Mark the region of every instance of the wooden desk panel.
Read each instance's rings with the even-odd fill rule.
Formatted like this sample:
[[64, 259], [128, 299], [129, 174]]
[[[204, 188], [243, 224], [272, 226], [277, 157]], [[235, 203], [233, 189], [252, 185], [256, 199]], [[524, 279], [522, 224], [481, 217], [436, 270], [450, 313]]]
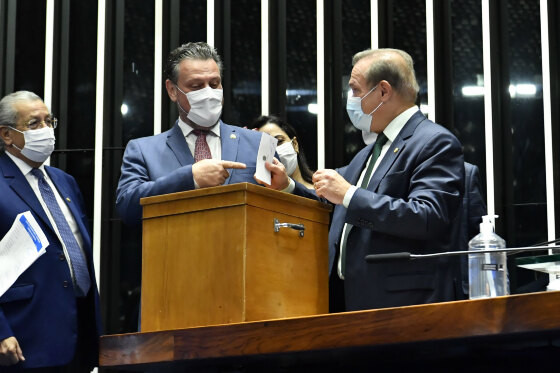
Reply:
[[[282, 354], [302, 354], [320, 351], [336, 351], [369, 347], [396, 346], [426, 342], [467, 339], [473, 337], [494, 337], [541, 333], [560, 334], [560, 292], [547, 292], [468, 301], [462, 301], [305, 317], [155, 332], [107, 336], [101, 338], [100, 366], [104, 367], [132, 365], [129, 369], [142, 369], [143, 364], [157, 365], [162, 363], [181, 364], [205, 361], [207, 365], [225, 358], [242, 361], [247, 357], [259, 357], [266, 359]], [[149, 346], [161, 346], [153, 350]]]

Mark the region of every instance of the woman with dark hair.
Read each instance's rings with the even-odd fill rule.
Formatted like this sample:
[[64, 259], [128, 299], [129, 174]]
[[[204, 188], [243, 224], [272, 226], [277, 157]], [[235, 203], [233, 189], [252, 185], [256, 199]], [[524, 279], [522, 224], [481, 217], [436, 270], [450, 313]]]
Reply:
[[303, 150], [297, 139], [295, 129], [285, 121], [275, 116], [261, 116], [254, 120], [251, 126], [252, 129], [256, 129], [261, 132], [264, 132], [274, 137], [278, 140], [278, 146], [276, 150], [280, 158], [280, 162], [284, 165], [289, 176], [294, 180], [304, 185], [309, 189], [313, 189], [312, 177], [313, 173], [308, 166]]

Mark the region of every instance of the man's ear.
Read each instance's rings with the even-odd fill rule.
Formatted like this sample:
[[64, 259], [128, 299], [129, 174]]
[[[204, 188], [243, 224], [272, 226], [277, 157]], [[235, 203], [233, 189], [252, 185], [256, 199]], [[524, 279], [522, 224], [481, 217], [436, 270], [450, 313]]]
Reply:
[[168, 79], [167, 79], [165, 83], [167, 92], [169, 97], [171, 101], [176, 102], [177, 100], [177, 92], [178, 92], [177, 88], [173, 82]]
[[381, 94], [382, 98], [387, 99], [388, 99], [392, 96], [393, 92], [393, 88], [389, 82], [385, 80], [383, 80], [379, 82], [379, 86], [381, 91]]
[[7, 127], [0, 127], [0, 141], [2, 141], [5, 145], [7, 147], [11, 145], [13, 141], [12, 140], [9, 128]]

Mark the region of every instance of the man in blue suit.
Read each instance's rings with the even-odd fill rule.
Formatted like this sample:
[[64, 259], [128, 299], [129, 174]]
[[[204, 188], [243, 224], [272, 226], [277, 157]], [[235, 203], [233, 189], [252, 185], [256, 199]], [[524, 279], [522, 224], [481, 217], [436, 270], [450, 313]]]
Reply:
[[224, 124], [220, 119], [222, 110], [223, 96], [221, 75], [222, 61], [214, 48], [203, 42], [184, 44], [171, 52], [166, 65], [166, 88], [169, 98], [176, 103], [180, 114], [174, 126], [168, 131], [158, 135], [132, 140], [127, 145], [123, 159], [120, 178], [117, 190], [117, 210], [124, 222], [130, 224], [140, 223], [142, 211], [139, 202], [140, 198], [157, 195], [234, 183], [245, 182], [255, 183], [254, 177], [257, 153], [262, 133]]
[[[461, 205], [460, 212], [456, 218], [458, 220], [453, 233], [453, 240], [456, 250], [468, 250], [468, 244], [470, 240], [480, 232], [480, 223], [482, 223], [482, 216], [487, 215], [487, 209], [482, 194], [478, 167], [465, 161], [464, 165], [465, 169], [465, 189]], [[460, 288], [459, 293], [463, 292], [463, 299], [468, 299], [469, 291], [468, 260], [468, 255], [461, 255], [460, 260], [460, 278], [457, 279], [457, 283]]]
[[98, 291], [94, 274], [91, 239], [87, 228], [88, 222], [84, 212], [83, 198], [74, 178], [60, 170], [43, 164], [53, 151], [56, 122], [41, 99], [33, 93], [21, 90], [4, 97], [0, 102], [0, 237], [4, 237], [19, 213], [30, 211], [49, 241], [46, 252], [21, 274], [5, 293], [0, 295], [0, 372], [18, 371], [33, 368], [37, 372], [88, 372], [97, 365], [98, 353], [98, 339], [101, 332]]
[[[456, 299], [454, 280], [458, 267], [445, 258], [371, 264], [364, 262], [365, 255], [407, 251], [422, 254], [451, 250], [451, 232], [464, 190], [464, 173], [462, 149], [459, 142], [449, 131], [427, 119], [415, 105], [418, 89], [411, 57], [403, 51], [391, 49], [365, 50], [355, 55], [349, 83], [353, 96], [348, 98], [347, 110], [354, 127], [377, 134], [376, 144], [371, 144], [358, 153], [348, 166], [335, 170], [318, 170], [313, 177], [316, 195], [335, 204], [329, 235], [329, 264], [331, 271], [331, 289], [341, 288], [341, 293], [331, 292], [335, 311], [379, 308], [436, 302]], [[267, 164], [273, 175], [273, 188], [286, 189], [300, 195], [308, 195], [307, 189], [285, 178], [280, 164]]]

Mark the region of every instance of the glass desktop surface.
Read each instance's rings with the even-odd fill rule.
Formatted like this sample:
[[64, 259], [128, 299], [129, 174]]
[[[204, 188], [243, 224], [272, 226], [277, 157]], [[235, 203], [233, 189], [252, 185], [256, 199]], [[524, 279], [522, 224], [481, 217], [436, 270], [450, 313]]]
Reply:
[[560, 254], [554, 254], [550, 255], [532, 256], [516, 258], [514, 263], [519, 267], [537, 271], [547, 273], [551, 275], [550, 282], [546, 290], [560, 290]]
[[552, 255], [531, 256], [516, 258], [515, 262], [518, 267], [524, 268], [551, 274], [560, 274], [560, 254], [554, 254]]

